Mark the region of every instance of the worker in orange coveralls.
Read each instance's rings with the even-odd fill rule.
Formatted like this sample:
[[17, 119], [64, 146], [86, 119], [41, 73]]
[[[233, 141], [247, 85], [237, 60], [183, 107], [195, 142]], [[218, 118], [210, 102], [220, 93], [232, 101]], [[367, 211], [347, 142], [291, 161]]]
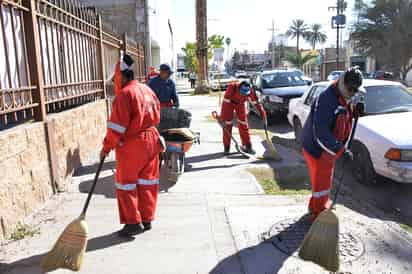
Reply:
[[242, 145], [241, 149], [246, 153], [250, 154], [254, 154], [256, 153], [252, 147], [249, 130], [246, 107], [247, 100], [256, 107], [260, 114], [262, 119], [266, 124], [267, 120], [267, 116], [263, 106], [259, 102], [255, 92], [247, 81], [237, 82], [230, 83], [225, 93], [221, 111], [221, 118], [228, 132], [223, 131], [224, 155], [228, 155], [230, 152], [231, 137], [230, 135], [232, 131], [234, 114], [236, 112], [239, 131], [241, 139]]
[[149, 69], [149, 74], [146, 76], [145, 81], [147, 83], [149, 83], [149, 81], [157, 77], [160, 73], [155, 70], [157, 69], [153, 66], [150, 66]]
[[135, 61], [128, 55], [124, 55], [119, 66], [121, 73], [121, 90], [116, 96], [113, 103], [112, 112], [107, 127], [107, 133], [103, 143], [103, 148], [101, 152], [101, 158], [106, 157], [113, 148], [116, 153], [117, 169], [115, 183], [120, 219], [120, 223], [125, 224], [123, 228], [117, 233], [122, 237], [130, 237], [151, 229], [151, 222], [154, 220], [159, 186], [159, 153], [164, 149], [156, 126], [160, 123], [160, 105], [156, 96], [150, 88], [134, 79], [134, 73], [131, 67]]
[[359, 115], [354, 113], [351, 101], [358, 92], [363, 80], [361, 71], [355, 67], [347, 70], [339, 80], [335, 82], [319, 95], [311, 107], [311, 111], [303, 129], [301, 139], [304, 157], [307, 163], [312, 185], [312, 195], [309, 205], [309, 211], [311, 215], [311, 219], [313, 222], [322, 211], [331, 207], [332, 203], [330, 199], [335, 161], [343, 155], [345, 161], [349, 161], [353, 160], [353, 155], [348, 146], [353, 129], [353, 118]]

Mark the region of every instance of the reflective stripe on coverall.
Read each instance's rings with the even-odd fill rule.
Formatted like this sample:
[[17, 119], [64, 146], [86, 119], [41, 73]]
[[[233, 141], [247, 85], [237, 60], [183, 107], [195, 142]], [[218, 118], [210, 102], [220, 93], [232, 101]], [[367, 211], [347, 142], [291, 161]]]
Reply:
[[242, 145], [246, 146], [251, 144], [247, 115], [246, 106], [248, 100], [257, 108], [260, 113], [262, 118], [266, 121], [266, 113], [262, 105], [258, 101], [258, 99], [252, 87], [250, 95], [246, 96], [240, 94], [240, 83], [234, 82], [230, 83], [225, 93], [221, 111], [221, 118], [229, 132], [223, 131], [223, 142], [225, 147], [229, 147], [231, 142], [231, 136], [233, 124], [234, 112], [236, 112], [237, 119], [239, 131], [241, 139]]
[[159, 134], [156, 128], [160, 121], [160, 106], [157, 97], [148, 87], [133, 80], [128, 83], [116, 97], [113, 103], [112, 112], [108, 124], [108, 128], [106, 136], [104, 140], [103, 149], [107, 153], [113, 149], [116, 151], [116, 159], [117, 163], [115, 184], [119, 210], [120, 223], [125, 224], [135, 224], [143, 222], [149, 222], [154, 220], [159, 186], [159, 154], [162, 149], [159, 138]]

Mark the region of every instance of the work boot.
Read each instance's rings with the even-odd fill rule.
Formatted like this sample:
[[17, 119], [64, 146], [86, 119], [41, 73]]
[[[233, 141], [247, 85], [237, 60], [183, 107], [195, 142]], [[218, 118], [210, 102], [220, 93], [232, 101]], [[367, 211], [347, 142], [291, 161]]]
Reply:
[[244, 146], [241, 147], [241, 150], [245, 153], [253, 155], [257, 154], [255, 153], [257, 152], [253, 149], [251, 144]]
[[229, 146], [225, 146], [224, 149], [224, 155], [227, 156], [230, 154], [230, 147]]
[[118, 235], [121, 237], [131, 237], [140, 234], [144, 232], [144, 229], [140, 223], [138, 224], [125, 224], [123, 228], [119, 231], [118, 230]]
[[144, 231], [148, 231], [152, 229], [152, 227], [151, 222], [143, 222], [142, 225], [143, 223]]

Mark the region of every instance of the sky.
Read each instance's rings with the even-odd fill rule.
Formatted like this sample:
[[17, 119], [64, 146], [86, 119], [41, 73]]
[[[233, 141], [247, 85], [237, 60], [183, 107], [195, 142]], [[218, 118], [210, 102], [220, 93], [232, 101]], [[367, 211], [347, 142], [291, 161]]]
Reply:
[[[241, 50], [246, 50], [258, 53], [263, 53], [267, 48], [272, 35], [270, 29], [274, 20], [276, 30], [275, 34], [285, 33], [288, 28], [294, 19], [302, 19], [308, 24], [318, 23], [322, 25], [325, 33], [328, 35], [328, 41], [324, 46], [336, 45], [336, 31], [331, 28], [331, 18], [337, 11], [328, 12], [328, 6], [336, 6], [336, 0], [208, 0], [208, 35], [219, 34], [232, 39], [232, 44], [230, 47], [231, 54], [234, 49]], [[173, 8], [173, 25], [175, 37], [176, 48], [180, 51], [187, 41], [195, 41], [195, 0], [172, 0]], [[348, 8], [345, 13], [350, 21], [353, 14], [352, 9], [354, 0], [348, 0]], [[296, 40], [289, 40], [288, 45], [296, 45]], [[311, 48], [307, 43], [301, 43], [302, 47]], [[344, 36], [347, 36], [347, 30]]]

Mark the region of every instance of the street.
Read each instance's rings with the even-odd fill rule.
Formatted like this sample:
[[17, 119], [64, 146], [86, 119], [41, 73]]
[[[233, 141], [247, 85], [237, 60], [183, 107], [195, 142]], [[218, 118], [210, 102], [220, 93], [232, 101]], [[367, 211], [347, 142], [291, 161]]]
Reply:
[[[217, 96], [194, 96], [182, 94], [182, 107], [191, 111], [193, 115], [192, 129], [201, 132], [201, 144], [193, 147], [188, 157], [186, 172], [168, 192], [160, 192], [157, 217], [152, 231], [137, 236], [135, 240], [118, 238], [115, 232], [119, 228], [113, 182], [113, 171], [115, 164], [112, 159], [106, 163], [87, 217], [90, 233], [86, 256], [81, 273], [131, 273], [168, 273], [184, 274], [205, 273], [222, 274], [311, 273], [316, 274], [327, 273], [315, 265], [301, 261], [294, 256], [297, 246], [285, 251], [280, 248], [276, 239], [283, 233], [277, 224], [292, 225], [306, 212], [307, 195], [265, 195], [262, 188], [249, 170], [255, 168], [281, 170], [285, 168], [301, 170], [304, 164], [299, 153], [289, 145], [276, 145], [285, 160], [279, 163], [252, 159], [247, 160], [234, 156], [222, 158], [221, 131], [216, 124], [206, 118], [218, 107]], [[347, 177], [344, 191], [339, 199], [338, 209], [341, 225], [349, 240], [343, 246], [355, 246], [359, 253], [353, 251], [343, 256], [342, 273], [389, 273], [410, 273], [412, 266], [411, 262], [412, 238], [397, 225], [399, 215], [395, 215], [394, 207], [400, 207], [401, 213], [408, 208], [406, 196], [411, 187], [381, 183], [377, 186], [364, 186], [353, 183]], [[58, 195], [33, 217], [34, 225], [41, 231], [33, 237], [3, 245], [0, 254], [0, 271], [5, 274], [41, 274], [39, 265], [42, 258], [66, 224], [77, 215], [91, 183], [96, 165], [90, 165], [77, 170], [69, 192]], [[290, 127], [283, 120], [270, 129], [275, 134], [281, 136], [283, 144], [291, 143]], [[258, 134], [251, 137], [259, 155], [265, 152], [264, 143]], [[401, 199], [388, 200], [388, 190], [400, 194]], [[376, 202], [379, 207], [384, 206], [385, 212], [371, 205]], [[69, 273], [61, 270], [52, 273]], [[258, 121], [250, 121], [252, 126]]]

